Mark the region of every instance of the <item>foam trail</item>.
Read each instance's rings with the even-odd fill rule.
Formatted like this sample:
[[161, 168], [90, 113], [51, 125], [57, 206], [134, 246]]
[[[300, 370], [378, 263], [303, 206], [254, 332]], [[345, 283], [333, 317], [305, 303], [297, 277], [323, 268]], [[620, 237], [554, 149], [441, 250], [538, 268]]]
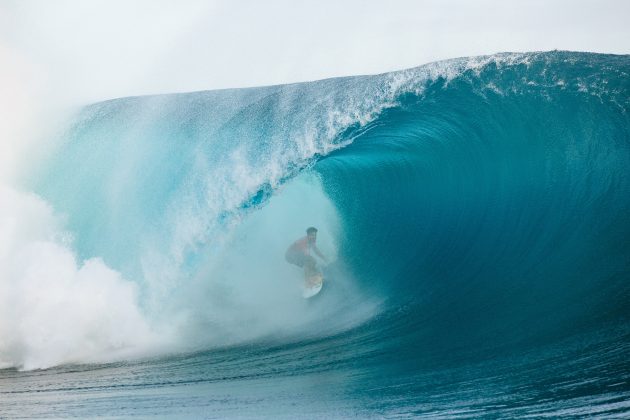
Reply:
[[157, 339], [137, 307], [137, 287], [97, 258], [79, 262], [70, 247], [70, 234], [63, 230], [59, 219], [48, 204], [33, 194], [21, 193], [5, 187], [0, 187], [0, 201], [4, 203], [0, 210], [0, 279], [0, 367], [17, 366], [25, 369], [44, 368], [63, 363], [114, 360], [130, 356], [155, 344]]

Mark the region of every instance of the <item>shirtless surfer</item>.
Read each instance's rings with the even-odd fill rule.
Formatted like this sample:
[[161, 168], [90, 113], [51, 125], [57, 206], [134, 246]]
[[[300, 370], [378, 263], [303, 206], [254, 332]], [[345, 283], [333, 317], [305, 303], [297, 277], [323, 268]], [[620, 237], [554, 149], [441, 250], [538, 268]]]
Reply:
[[284, 258], [290, 263], [298, 266], [304, 268], [304, 273], [307, 278], [319, 274], [319, 270], [317, 268], [315, 259], [311, 254], [311, 250], [326, 263], [327, 259], [316, 246], [317, 230], [315, 227], [309, 227], [306, 231], [307, 235], [295, 241], [287, 250]]

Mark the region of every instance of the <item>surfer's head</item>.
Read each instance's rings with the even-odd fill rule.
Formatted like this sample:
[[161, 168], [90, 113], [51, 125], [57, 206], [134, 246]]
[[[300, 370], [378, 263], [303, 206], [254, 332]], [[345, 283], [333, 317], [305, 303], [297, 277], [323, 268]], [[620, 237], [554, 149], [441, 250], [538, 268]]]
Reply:
[[317, 229], [314, 227], [309, 227], [306, 231], [308, 239], [313, 242], [316, 238], [317, 234]]

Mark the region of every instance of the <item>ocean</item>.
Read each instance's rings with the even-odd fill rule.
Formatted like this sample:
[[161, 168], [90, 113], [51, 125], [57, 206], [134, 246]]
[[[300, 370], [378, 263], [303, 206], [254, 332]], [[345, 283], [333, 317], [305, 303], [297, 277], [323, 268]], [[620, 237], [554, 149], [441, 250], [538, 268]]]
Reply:
[[[83, 106], [54, 137], [55, 150], [11, 188], [2, 190], [5, 239], [0, 247], [0, 418], [122, 417], [217, 418], [395, 418], [630, 417], [630, 56], [553, 51], [457, 58], [381, 75], [347, 77], [286, 85], [121, 98]], [[308, 301], [301, 297], [302, 271], [284, 261], [284, 251], [311, 226], [318, 227], [318, 246], [328, 258], [323, 292]]]

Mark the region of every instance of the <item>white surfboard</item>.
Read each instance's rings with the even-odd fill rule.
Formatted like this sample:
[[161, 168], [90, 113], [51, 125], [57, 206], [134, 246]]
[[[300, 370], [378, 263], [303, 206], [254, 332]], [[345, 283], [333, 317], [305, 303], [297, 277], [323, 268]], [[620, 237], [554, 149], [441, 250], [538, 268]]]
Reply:
[[323, 286], [323, 277], [320, 273], [310, 277], [305, 280], [302, 294], [303, 298], [307, 299], [312, 297], [318, 294], [321, 290]]

